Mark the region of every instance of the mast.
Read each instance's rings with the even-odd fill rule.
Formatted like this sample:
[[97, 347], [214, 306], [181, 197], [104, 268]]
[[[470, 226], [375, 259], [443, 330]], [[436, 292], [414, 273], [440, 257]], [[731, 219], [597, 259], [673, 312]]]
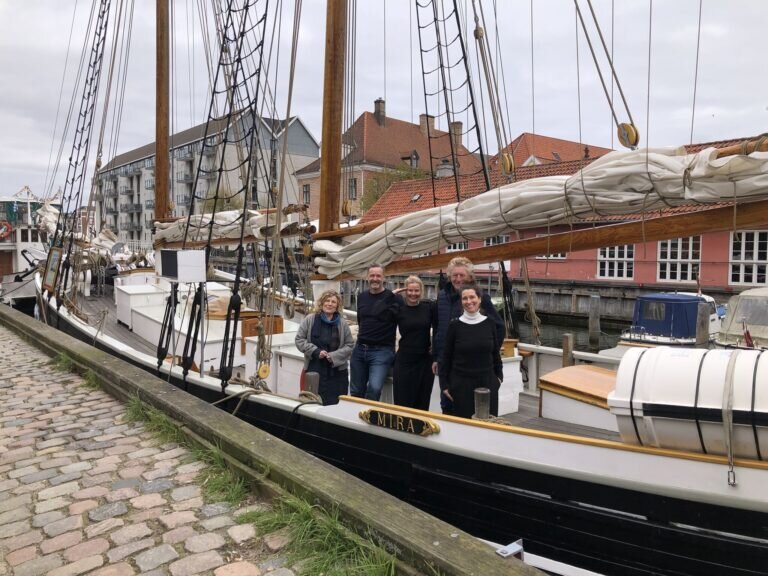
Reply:
[[155, 186], [155, 220], [164, 221], [170, 216], [169, 205], [169, 59], [169, 17], [168, 0], [156, 0], [156, 123]]
[[346, 33], [347, 0], [329, 0], [327, 6], [326, 34], [322, 130], [319, 217], [319, 230], [323, 232], [338, 229], [340, 199], [339, 194], [339, 186], [341, 179], [342, 139], [341, 131], [342, 127]]

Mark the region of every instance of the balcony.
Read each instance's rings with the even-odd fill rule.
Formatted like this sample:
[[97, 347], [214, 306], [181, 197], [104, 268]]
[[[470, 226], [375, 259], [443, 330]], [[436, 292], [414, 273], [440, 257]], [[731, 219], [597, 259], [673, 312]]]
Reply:
[[174, 157], [178, 160], [189, 161], [193, 160], [194, 156], [192, 150], [189, 148], [182, 148], [174, 151]]
[[111, 207], [109, 207], [105, 209], [106, 213], [106, 214], [113, 215], [118, 214], [118, 212], [117, 208]]
[[188, 172], [177, 172], [176, 175], [176, 181], [182, 183], [188, 183], [192, 182], [192, 174]]
[[128, 204], [127, 207], [127, 212], [132, 213], [138, 213], [142, 211], [142, 207], [141, 203], [134, 203], [132, 204]]
[[190, 202], [191, 198], [191, 197], [187, 195], [188, 196], [178, 196], [177, 199], [177, 205], [184, 206], [188, 206]]
[[154, 209], [155, 205], [155, 201], [153, 200], [146, 200], [145, 203], [145, 209]]
[[136, 163], [129, 165], [126, 170], [126, 174], [130, 176], [131, 175], [140, 175], [142, 172], [142, 167], [139, 163]]
[[132, 195], [133, 193], [133, 189], [129, 186], [121, 186], [119, 189], [119, 193], [122, 195]]
[[117, 190], [111, 189], [105, 190], [104, 197], [105, 198], [117, 198], [118, 194]]
[[130, 223], [126, 222], [120, 222], [119, 225], [119, 229], [123, 231], [128, 231], [129, 229]]
[[138, 223], [130, 223], [129, 226], [128, 230], [133, 231], [140, 231], [142, 230], [142, 226], [140, 222], [136, 222]]
[[155, 183], [154, 179], [148, 179], [144, 181], [144, 186], [146, 190], [151, 190], [155, 188]]

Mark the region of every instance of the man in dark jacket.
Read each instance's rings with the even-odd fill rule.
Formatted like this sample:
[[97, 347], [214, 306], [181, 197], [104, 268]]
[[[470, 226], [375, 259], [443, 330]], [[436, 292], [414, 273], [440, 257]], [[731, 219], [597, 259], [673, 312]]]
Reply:
[[[448, 330], [448, 326], [452, 320], [462, 315], [463, 311], [461, 300], [461, 286], [475, 283], [474, 267], [471, 261], [464, 257], [455, 257], [449, 263], [447, 269], [448, 276], [450, 281], [440, 292], [437, 299], [437, 328], [433, 336], [433, 357], [437, 359], [432, 365], [433, 373], [437, 375], [439, 371], [439, 363], [443, 349], [444, 340]], [[483, 293], [481, 299], [481, 313], [493, 320], [496, 326], [498, 342], [503, 342], [506, 332], [504, 321], [494, 307], [489, 294]], [[442, 412], [446, 414], [451, 414], [453, 408], [451, 400], [443, 393], [444, 387], [440, 381], [441, 394], [440, 395]]]
[[369, 267], [367, 276], [368, 290], [360, 293], [357, 302], [357, 319], [359, 328], [356, 343], [350, 363], [351, 395], [378, 401], [384, 384], [395, 357], [396, 317], [403, 299], [384, 286], [385, 279], [383, 267], [377, 263]]

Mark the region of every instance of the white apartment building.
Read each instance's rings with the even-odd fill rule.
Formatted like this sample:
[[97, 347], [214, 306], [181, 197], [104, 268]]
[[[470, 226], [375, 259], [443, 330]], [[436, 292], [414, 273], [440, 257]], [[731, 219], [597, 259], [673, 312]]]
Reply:
[[[184, 217], [191, 211], [200, 213], [207, 198], [213, 196], [218, 185], [219, 197], [228, 196], [243, 188], [242, 182], [247, 176], [244, 166], [244, 147], [230, 142], [224, 147], [223, 142], [223, 122], [220, 129], [209, 135], [205, 143], [205, 123], [170, 136], [170, 149], [169, 189], [173, 216]], [[97, 230], [106, 225], [118, 235], [118, 240], [133, 249], [150, 247], [155, 204], [155, 142], [115, 156], [96, 175], [95, 217]], [[286, 121], [260, 117], [257, 122], [255, 161], [251, 163], [250, 186], [248, 192], [248, 202], [253, 209], [274, 207], [276, 200], [275, 192], [281, 175], [280, 158], [285, 138], [287, 143], [283, 205], [300, 202], [297, 183], [293, 173], [319, 158], [319, 145], [298, 117], [293, 117]]]

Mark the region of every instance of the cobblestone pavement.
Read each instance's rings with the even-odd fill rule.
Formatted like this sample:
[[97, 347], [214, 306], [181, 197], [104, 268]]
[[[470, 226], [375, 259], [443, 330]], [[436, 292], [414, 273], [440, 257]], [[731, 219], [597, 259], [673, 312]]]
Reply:
[[293, 576], [279, 552], [286, 543], [277, 533], [259, 539], [251, 524], [236, 525], [235, 516], [260, 504], [234, 510], [226, 504], [204, 504], [196, 477], [205, 464], [194, 460], [184, 447], [159, 444], [140, 424], [125, 422], [125, 406], [102, 391], [85, 388], [79, 375], [57, 372], [46, 355], [0, 325], [0, 499], [0, 576], [74, 576], [87, 573], [96, 576], [130, 576], [134, 574], [189, 576], [196, 574], [222, 576]]

